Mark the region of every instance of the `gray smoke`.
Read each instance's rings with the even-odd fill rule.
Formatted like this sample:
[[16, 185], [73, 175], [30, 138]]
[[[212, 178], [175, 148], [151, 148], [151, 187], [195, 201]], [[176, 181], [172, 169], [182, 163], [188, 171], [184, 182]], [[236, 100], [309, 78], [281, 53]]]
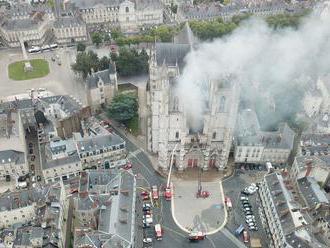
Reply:
[[205, 95], [201, 94], [204, 90], [206, 80], [218, 80], [229, 75], [236, 75], [236, 78], [240, 78], [241, 84], [258, 85], [268, 83], [267, 87], [262, 87], [265, 89], [274, 90], [285, 85], [293, 83], [302, 78], [309, 77], [315, 77], [329, 73], [330, 63], [330, 18], [328, 14], [323, 16], [312, 14], [304, 19], [298, 30], [289, 29], [279, 30], [272, 30], [262, 19], [256, 18], [251, 18], [245, 22], [229, 36], [207, 43], [201, 44], [198, 49], [189, 53], [186, 58], [186, 65], [179, 79], [178, 93], [183, 102], [186, 113], [189, 119], [190, 128], [197, 128], [202, 120], [205, 106]]

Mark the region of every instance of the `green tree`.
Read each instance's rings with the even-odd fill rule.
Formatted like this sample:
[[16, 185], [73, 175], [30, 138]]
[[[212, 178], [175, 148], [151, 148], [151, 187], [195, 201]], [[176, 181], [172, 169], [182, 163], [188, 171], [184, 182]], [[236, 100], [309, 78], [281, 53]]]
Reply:
[[84, 52], [86, 48], [86, 45], [80, 42], [77, 44], [77, 51]]
[[136, 116], [137, 116], [138, 108], [138, 104], [136, 96], [134, 94], [120, 93], [114, 97], [108, 109], [108, 114], [110, 118], [112, 118], [117, 121], [127, 124], [130, 120]]
[[90, 74], [92, 70], [97, 71], [99, 70], [99, 59], [97, 55], [97, 54], [92, 51], [87, 51], [89, 52], [82, 52], [77, 54], [76, 59], [76, 63], [72, 64], [71, 67], [74, 72], [79, 73], [81, 74], [84, 79], [86, 78], [88, 74]]
[[102, 35], [100, 33], [96, 32], [94, 34], [93, 32], [91, 37], [93, 44], [96, 44], [94, 45], [99, 46], [102, 42]]
[[139, 53], [136, 49], [130, 49], [125, 47], [121, 47], [119, 51], [119, 55], [117, 55], [113, 53], [111, 55], [111, 59], [116, 62], [116, 66], [118, 74], [122, 76], [127, 76], [138, 75], [149, 72], [148, 71], [148, 62], [149, 58], [148, 55], [145, 50], [143, 50]]
[[110, 58], [109, 58], [105, 56], [104, 56], [99, 60], [99, 64], [98, 69], [99, 71], [108, 69], [109, 67], [110, 62]]

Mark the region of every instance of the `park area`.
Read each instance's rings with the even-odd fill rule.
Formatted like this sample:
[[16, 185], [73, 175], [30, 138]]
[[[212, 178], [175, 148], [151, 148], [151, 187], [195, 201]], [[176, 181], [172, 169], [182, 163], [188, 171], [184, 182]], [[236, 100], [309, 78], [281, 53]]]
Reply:
[[[15, 80], [25, 80], [44, 77], [45, 76], [49, 74], [49, 65], [47, 61], [43, 59], [32, 59], [34, 60], [24, 61], [20, 61], [9, 64], [8, 69], [8, 74], [10, 79]], [[29, 61], [32, 67], [30, 70], [25, 70], [25, 63]]]

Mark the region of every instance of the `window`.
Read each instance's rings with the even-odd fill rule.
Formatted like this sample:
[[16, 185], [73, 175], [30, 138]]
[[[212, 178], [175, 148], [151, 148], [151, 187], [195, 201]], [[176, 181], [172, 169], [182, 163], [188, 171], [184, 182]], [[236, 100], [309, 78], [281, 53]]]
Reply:
[[212, 137], [212, 139], [216, 139], [216, 132], [213, 132]]
[[179, 137], [179, 132], [176, 132], [175, 137], [177, 140]]
[[126, 7], [126, 13], [130, 12], [129, 11], [129, 7]]

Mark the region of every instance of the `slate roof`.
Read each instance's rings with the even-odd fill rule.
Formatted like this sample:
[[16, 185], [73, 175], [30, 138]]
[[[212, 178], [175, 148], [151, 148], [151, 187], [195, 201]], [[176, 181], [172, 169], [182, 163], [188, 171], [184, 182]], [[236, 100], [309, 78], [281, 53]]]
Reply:
[[35, 20], [31, 19], [15, 19], [17, 20], [12, 19], [8, 19], [4, 21], [1, 26], [5, 29], [9, 31], [17, 31], [32, 30], [38, 28], [39, 24], [40, 26], [40, 21]]
[[25, 154], [22, 152], [17, 151], [13, 150], [2, 150], [4, 151], [0, 151], [0, 166], [3, 164], [9, 163], [13, 163], [17, 165], [20, 165], [25, 163]]
[[[101, 135], [91, 136], [85, 137], [80, 140], [77, 141], [77, 145], [79, 153], [88, 152], [92, 152], [92, 153], [100, 150], [103, 149], [115, 146], [125, 146], [125, 142], [122, 138], [117, 135], [113, 134], [108, 134], [106, 135]], [[123, 148], [125, 147], [120, 147]]]
[[67, 157], [56, 159], [48, 161], [45, 163], [43, 163], [43, 169], [46, 169], [55, 168], [59, 166], [69, 165], [70, 164], [74, 163], [78, 163], [80, 162], [80, 158], [78, 154], [76, 153], [72, 155]]
[[302, 196], [307, 204], [307, 206], [311, 208], [315, 208], [319, 203], [322, 203], [329, 204], [329, 200], [326, 195], [325, 191], [321, 189], [315, 178], [311, 177], [304, 177], [297, 180], [298, 186]]
[[286, 123], [282, 123], [279, 128], [278, 131], [274, 132], [261, 132], [262, 137], [262, 141], [264, 144], [266, 148], [285, 149], [289, 149], [291, 150], [293, 148], [294, 140], [295, 133], [294, 132]]
[[86, 25], [79, 17], [75, 16], [61, 16], [56, 19], [54, 23], [54, 28], [72, 27], [75, 27], [86, 26]]
[[86, 85], [88, 89], [93, 89], [98, 88], [98, 84], [99, 80], [103, 81], [104, 85], [108, 85], [116, 83], [110, 79], [110, 75], [114, 73], [115, 73], [115, 66], [110, 63], [109, 67], [110, 68], [102, 71], [94, 72], [86, 78]]
[[124, 1], [125, 0], [72, 0], [71, 2], [77, 7], [81, 9], [89, 9], [97, 7], [98, 5], [102, 5], [108, 7], [120, 6], [119, 5], [120, 3]]

